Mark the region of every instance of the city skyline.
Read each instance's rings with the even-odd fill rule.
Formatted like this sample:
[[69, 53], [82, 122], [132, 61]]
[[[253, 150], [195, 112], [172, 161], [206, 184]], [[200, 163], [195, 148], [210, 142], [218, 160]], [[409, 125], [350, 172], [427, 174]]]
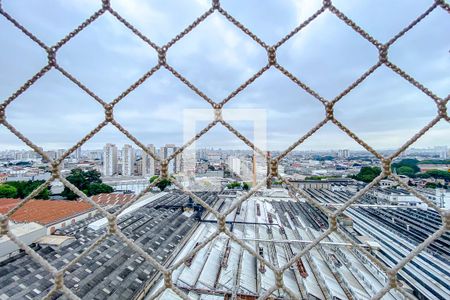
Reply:
[[[332, 151], [336, 152], [340, 150], [348, 150], [352, 152], [368, 152], [365, 148], [356, 149], [341, 147], [335, 147], [337, 148], [319, 149], [296, 149], [292, 151], [297, 152], [327, 152]], [[140, 147], [136, 145], [131, 142], [126, 143], [116, 143], [108, 142], [104, 144], [97, 148], [89, 148], [81, 147], [81, 151], [103, 151], [103, 147], [107, 144], [113, 144], [120, 148], [121, 148], [125, 145], [131, 145], [134, 150], [143, 151]], [[443, 144], [433, 146], [425, 147], [408, 147], [405, 151], [427, 151], [440, 150], [440, 148], [445, 147], [450, 151], [450, 144], [445, 145]], [[196, 148], [196, 151], [202, 150], [221, 151], [252, 151], [249, 147], [245, 148], [238, 148], [202, 147], [200, 148]], [[9, 148], [5, 149], [0, 149], [0, 152], [11, 151], [35, 151], [30, 148]], [[67, 151], [67, 148], [51, 148], [49, 149], [43, 149], [43, 151], [54, 151], [63, 150]], [[150, 144], [153, 148], [158, 149], [162, 148], [167, 145], [173, 145], [171, 144], [166, 144], [160, 145]], [[398, 149], [393, 148], [391, 149], [374, 149], [377, 151], [394, 151]], [[70, 153], [70, 155], [78, 155], [77, 152], [80, 148]], [[280, 152], [286, 149], [278, 149], [276, 150], [269, 150], [267, 151]], [[178, 147], [181, 145], [175, 145]]]

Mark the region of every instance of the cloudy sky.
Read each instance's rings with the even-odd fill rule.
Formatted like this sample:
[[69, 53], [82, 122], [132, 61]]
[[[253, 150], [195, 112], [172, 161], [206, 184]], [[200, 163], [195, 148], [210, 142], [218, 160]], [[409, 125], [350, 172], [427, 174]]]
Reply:
[[[432, 100], [386, 67], [382, 67], [336, 105], [335, 115], [344, 124], [376, 149], [393, 149], [400, 146], [436, 116], [436, 107]], [[219, 102], [268, 62], [265, 50], [216, 12], [168, 51], [167, 62], [213, 100]], [[326, 99], [332, 99], [378, 60], [376, 48], [327, 11], [278, 49], [278, 62]], [[59, 64], [108, 103], [157, 63], [157, 53], [107, 12], [58, 51], [57, 58]], [[102, 106], [53, 69], [10, 105], [6, 111], [8, 121], [43, 149], [69, 148], [104, 119]], [[145, 144], [152, 143], [158, 146], [168, 143], [182, 144], [183, 140], [183, 112], [187, 109], [203, 109], [212, 107], [165, 69], [161, 69], [115, 107], [115, 119]], [[322, 104], [276, 70], [272, 68], [229, 102], [223, 108], [250, 108], [266, 110], [268, 148], [283, 150], [325, 117]], [[443, 9], [437, 9], [392, 46], [389, 55], [390, 59], [439, 96], [446, 97], [450, 90], [450, 16]], [[101, 0], [23, 0], [19, 1], [3, 0], [3, 8], [49, 46], [54, 44], [100, 7]], [[243, 1], [223, 0], [221, 6], [268, 44], [274, 44], [319, 8], [322, 1], [300, 0], [247, 0]], [[158, 45], [164, 45], [210, 7], [208, 0], [159, 1], [112, 1], [113, 8]], [[378, 40], [385, 43], [431, 5], [432, 0], [335, 1], [334, 4]], [[0, 15], [0, 102], [5, 99], [46, 64], [46, 53], [4, 18]], [[337, 149], [341, 148], [360, 149], [359, 145], [331, 124], [327, 124], [301, 146], [299, 150]], [[244, 144], [221, 126], [213, 129], [198, 142], [202, 146], [229, 148], [245, 148]], [[412, 147], [450, 146], [450, 124], [441, 121]], [[106, 141], [118, 144], [127, 143], [126, 137], [109, 124], [85, 145], [84, 149], [100, 149]], [[27, 148], [20, 140], [0, 125], [0, 150]], [[252, 140], [252, 122], [230, 122]], [[207, 124], [204, 120], [196, 125], [198, 130]]]

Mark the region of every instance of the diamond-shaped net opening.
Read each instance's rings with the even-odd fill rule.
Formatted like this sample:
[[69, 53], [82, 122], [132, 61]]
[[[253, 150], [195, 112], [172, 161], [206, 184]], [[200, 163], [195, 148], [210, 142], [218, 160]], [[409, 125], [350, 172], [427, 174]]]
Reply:
[[[444, 265], [438, 266], [442, 276], [433, 279], [438, 283], [449, 276], [443, 247], [448, 246], [450, 214], [409, 186], [390, 170], [392, 161], [439, 122], [450, 123], [447, 110], [450, 97], [440, 97], [390, 59], [389, 51], [407, 33], [432, 14], [449, 14], [450, 6], [443, 0], [435, 0], [411, 22], [385, 42], [381, 42], [343, 12], [330, 0], [325, 0], [320, 7], [280, 40], [270, 45], [255, 34], [223, 7], [219, 0], [213, 0], [201, 15], [164, 45], [155, 43], [121, 14], [120, 5], [103, 0], [92, 14], [54, 44], [50, 44], [8, 12], [0, 1], [2, 20], [22, 32], [24, 37], [47, 55], [47, 63], [0, 104], [0, 124], [44, 158], [49, 164], [52, 176], [14, 208], [0, 217], [0, 234], [7, 237], [33, 259], [27, 271], [32, 273], [39, 265], [46, 271], [33, 277], [46, 279], [28, 297], [94, 298], [101, 292], [105, 297], [114, 293], [123, 299], [148, 295], [153, 299], [162, 295], [187, 299], [192, 287], [184, 281], [191, 279], [183, 270], [200, 259], [215, 259], [223, 268], [213, 283], [204, 282], [196, 290], [217, 289], [219, 295], [238, 299], [269, 298], [310, 298], [306, 287], [309, 276], [314, 276], [325, 299], [358, 299], [361, 292], [341, 274], [340, 268], [351, 270], [359, 280], [372, 282], [364, 292], [374, 299], [411, 297], [405, 281], [426, 280], [421, 277], [429, 255], [443, 257]], [[334, 105], [343, 99], [382, 66], [411, 85], [431, 100], [426, 105], [435, 108], [437, 112], [433, 119], [390, 156], [383, 156], [334, 116]], [[114, 118], [115, 106], [162, 68], [177, 80], [210, 105], [216, 117], [166, 160], [158, 158], [152, 149], [143, 143]], [[60, 169], [63, 159], [82, 146], [108, 124], [118, 129], [133, 143], [160, 164], [161, 175], [118, 210], [112, 210], [101, 206], [72, 184], [61, 174]], [[269, 69], [284, 76], [323, 107], [318, 123], [276, 157], [270, 157], [222, 116], [222, 108], [243, 92]], [[26, 92], [41, 81], [50, 71], [66, 78], [87, 97], [104, 108], [104, 120], [98, 124], [90, 124], [93, 129], [66, 152], [51, 158], [29, 137], [15, 127], [8, 114], [10, 107]], [[381, 174], [368, 184], [360, 186], [354, 192], [342, 191], [329, 192], [297, 186], [279, 175], [278, 166], [284, 158], [327, 123], [332, 123], [381, 162]], [[190, 191], [168, 173], [168, 167], [185, 149], [215, 126], [223, 126], [267, 161], [267, 177], [247, 192], [234, 195]], [[276, 58], [283, 45], [295, 39], [315, 22], [330, 16], [345, 29], [378, 54], [378, 60], [370, 63], [358, 78], [350, 78], [344, 82], [349, 85], [333, 98], [326, 98], [308, 84], [306, 79]], [[190, 80], [179, 60], [172, 66], [170, 58], [172, 51], [195, 31], [208, 25], [209, 21], [225, 30], [237, 30], [251, 42], [251, 46], [267, 55], [267, 62], [239, 75], [247, 78], [237, 86], [220, 92], [227, 94], [223, 99], [215, 99]], [[130, 51], [147, 51], [149, 61], [157, 52], [157, 62], [145, 63], [142, 74], [133, 74], [130, 87], [106, 100], [103, 96], [112, 92], [98, 94], [89, 88], [90, 79], [78, 78], [64, 62], [65, 55], [70, 55], [70, 44], [82, 39], [83, 31], [95, 29], [95, 22], [114, 22], [126, 33]], [[55, 179], [92, 206], [94, 222], [86, 228], [76, 223], [58, 231], [77, 235], [82, 229], [90, 234], [88, 240], [71, 244], [70, 254], [64, 258], [48, 246], [41, 249], [28, 246], [15, 235], [9, 220], [12, 214], [41, 192]], [[417, 214], [417, 211], [385, 210], [357, 206], [360, 200], [370, 203], [371, 189], [387, 176], [433, 208], [426, 211], [427, 232], [418, 232], [416, 224], [409, 223], [406, 214]], [[376, 253], [353, 237], [348, 226], [349, 217], [367, 223], [369, 214], [379, 221], [380, 226], [355, 227], [356, 233], [383, 237], [382, 251]], [[285, 185], [295, 202], [269, 201], [257, 193], [266, 182]], [[186, 239], [187, 230], [194, 225], [194, 214], [209, 221], [203, 224], [206, 232], [196, 244]], [[170, 180], [176, 192], [153, 195], [158, 201], [151, 203], [146, 193], [154, 188], [162, 180]], [[255, 268], [255, 279], [228, 268], [240, 268], [242, 264], [231, 266], [234, 256], [243, 257], [243, 264]], [[231, 225], [230, 220], [245, 222], [247, 216], [239, 215], [244, 205], [263, 226]], [[393, 228], [408, 226], [409, 233], [400, 239], [380, 225], [388, 222], [397, 223]], [[118, 275], [100, 291], [90, 288], [110, 272]], [[133, 205], [138, 205], [137, 213], [130, 217], [122, 213]], [[173, 208], [188, 201], [192, 209], [188, 212]], [[441, 293], [437, 298], [448, 298], [448, 279]], [[177, 258], [173, 257], [174, 249], [184, 246], [185, 251]], [[157, 206], [172, 206], [163, 214], [157, 212]], [[313, 224], [312, 229], [302, 224], [301, 215]], [[170, 227], [162, 227], [164, 217], [173, 220]], [[129, 276], [133, 277], [128, 286], [121, 283]], [[325, 283], [331, 280], [338, 282], [335, 286]], [[275, 256], [277, 249], [286, 255]], [[340, 45], [338, 49], [345, 51], [347, 45]], [[297, 276], [303, 277], [304, 281], [293, 280]], [[163, 237], [173, 232], [169, 241]], [[138, 206], [146, 201], [151, 205]], [[127, 263], [118, 267], [124, 259]], [[89, 263], [99, 256], [95, 263]]]

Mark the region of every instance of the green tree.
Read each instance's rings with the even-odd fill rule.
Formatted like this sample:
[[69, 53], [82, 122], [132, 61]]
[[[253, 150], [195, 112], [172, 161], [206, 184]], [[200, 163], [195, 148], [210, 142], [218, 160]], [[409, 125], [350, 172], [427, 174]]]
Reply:
[[112, 187], [106, 184], [102, 183], [93, 183], [89, 185], [88, 190], [88, 196], [91, 196], [103, 193], [111, 193], [115, 190]]
[[[172, 183], [170, 179], [164, 178], [165, 179], [161, 179], [156, 185], [160, 190], [160, 191], [164, 191], [168, 186], [172, 185]], [[156, 175], [154, 176], [152, 176], [149, 181], [152, 183], [160, 176]]]
[[439, 183], [433, 183], [429, 182], [427, 183], [426, 183], [425, 187], [428, 188], [434, 189], [439, 188], [445, 188], [447, 187]]
[[381, 169], [378, 167], [362, 167], [359, 173], [355, 175], [351, 176], [351, 178], [355, 179], [360, 181], [367, 182], [367, 183], [372, 181], [378, 176], [381, 174]]
[[[94, 170], [86, 171], [77, 168], [72, 170], [70, 174], [66, 178], [67, 180], [79, 189], [89, 196], [94, 195], [105, 192], [105, 193], [109, 193], [114, 191], [112, 187], [108, 185], [102, 183], [101, 176], [99, 172]], [[69, 188], [65, 187], [61, 195], [69, 200], [73, 200], [79, 197], [72, 191]]]
[[[35, 181], [31, 180], [29, 181], [12, 181], [8, 182], [8, 185], [15, 187], [17, 190], [17, 197], [22, 199], [26, 197], [33, 191], [45, 182], [42, 180], [37, 180]], [[50, 195], [50, 191], [48, 187], [45, 187], [39, 194], [32, 198], [39, 199], [49, 199]]]
[[420, 161], [420, 164], [450, 164], [450, 160], [437, 160], [433, 159], [431, 160], [424, 160]]
[[72, 169], [70, 175], [66, 177], [67, 180], [81, 190], [87, 189], [88, 186], [90, 182], [88, 180], [86, 174], [87, 173], [80, 169]]
[[404, 175], [410, 177], [414, 177], [416, 173], [414, 169], [412, 167], [408, 166], [402, 166], [398, 168], [397, 167], [396, 171], [398, 175]]
[[418, 173], [417, 172], [416, 177], [423, 178], [427, 179], [425, 178], [431, 178], [430, 174], [424, 173]]
[[84, 172], [84, 176], [86, 179], [90, 184], [97, 183], [102, 183], [101, 176], [100, 172], [94, 170], [91, 170]]
[[235, 181], [227, 184], [227, 188], [230, 189], [242, 188], [244, 190], [249, 190], [251, 188], [251, 184], [247, 182], [239, 182]]
[[304, 178], [306, 179], [304, 180], [321, 180], [327, 178], [324, 176], [309, 176]]
[[438, 170], [433, 170], [435, 169], [426, 171], [426, 175], [427, 174], [431, 177], [437, 179], [443, 179], [447, 181], [450, 181], [450, 172], [446, 171]]
[[228, 189], [234, 189], [239, 188], [241, 187], [241, 183], [240, 183], [236, 181], [234, 182], [228, 183], [227, 186]]
[[17, 194], [17, 189], [13, 186], [6, 184], [0, 184], [0, 198], [16, 198], [18, 193]]
[[[391, 168], [397, 172], [398, 173], [396, 174], [410, 176], [406, 174], [400, 174], [399, 169], [403, 167], [408, 167], [413, 170], [413, 174], [411, 175], [414, 175], [419, 172], [420, 172], [420, 168], [416, 165], [419, 163], [421, 163], [416, 159], [404, 159], [400, 161], [393, 163]], [[403, 169], [404, 172], [409, 173], [410, 173], [410, 170], [408, 169]]]

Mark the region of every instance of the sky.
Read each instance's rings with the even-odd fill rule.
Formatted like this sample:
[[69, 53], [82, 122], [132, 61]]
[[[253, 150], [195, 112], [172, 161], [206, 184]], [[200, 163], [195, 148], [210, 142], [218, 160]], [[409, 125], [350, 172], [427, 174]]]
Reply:
[[[375, 149], [397, 149], [435, 117], [437, 110], [433, 100], [384, 65], [335, 105], [335, 117]], [[167, 53], [167, 62], [215, 102], [220, 102], [267, 63], [267, 52], [216, 11], [189, 34], [172, 46]], [[280, 64], [326, 99], [333, 99], [379, 59], [376, 48], [329, 12], [325, 12], [279, 48], [277, 58]], [[58, 63], [106, 102], [110, 102], [157, 63], [157, 53], [107, 12], [61, 48], [56, 55]], [[6, 108], [7, 120], [38, 146], [48, 149], [69, 148], [104, 120], [104, 108], [57, 71], [51, 70]], [[167, 143], [183, 144], [185, 110], [212, 108], [209, 104], [166, 70], [162, 68], [115, 106], [114, 118], [143, 143], [161, 146]], [[252, 109], [265, 111], [268, 150], [284, 150], [324, 118], [324, 105], [272, 67], [253, 83], [226, 104], [223, 109]], [[394, 44], [389, 51], [389, 59], [440, 97], [445, 98], [450, 91], [450, 15], [439, 8]], [[47, 45], [53, 45], [101, 6], [101, 1], [87, 0], [4, 0], [2, 5], [5, 10]], [[207, 0], [164, 1], [113, 1], [111, 6], [156, 44], [163, 46], [211, 6]], [[278, 1], [260, 0], [231, 1], [221, 0], [222, 7], [269, 45], [274, 44], [317, 10], [323, 1], [282, 0]], [[431, 5], [432, 0], [358, 1], [333, 0], [334, 5], [381, 42], [386, 42]], [[0, 15], [0, 102], [2, 102], [46, 64], [46, 53], [4, 18]], [[300, 145], [296, 150], [363, 149], [359, 145], [330, 122]], [[226, 149], [245, 149], [246, 145], [220, 125], [203, 136], [197, 146]], [[441, 121], [411, 147], [450, 146], [450, 123]], [[83, 149], [100, 149], [106, 143], [133, 143], [109, 124], [84, 145]], [[18, 138], [0, 125], [0, 150], [27, 148]], [[254, 136], [251, 115], [249, 120], [229, 122], [252, 141]], [[207, 120], [196, 123], [197, 131], [207, 125]]]

